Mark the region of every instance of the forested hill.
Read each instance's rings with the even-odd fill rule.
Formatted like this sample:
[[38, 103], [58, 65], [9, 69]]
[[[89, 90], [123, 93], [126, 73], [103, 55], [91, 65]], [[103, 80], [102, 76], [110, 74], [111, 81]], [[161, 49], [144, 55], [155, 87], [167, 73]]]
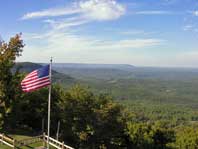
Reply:
[[[99, 93], [107, 93], [115, 97], [115, 99], [120, 99], [124, 100], [133, 101], [144, 101], [152, 103], [178, 104], [190, 107], [198, 108], [198, 102], [197, 98], [198, 94], [197, 87], [198, 89], [198, 69], [188, 68], [163, 68], [141, 67], [137, 67], [129, 65], [110, 65], [88, 64], [76, 64], [60, 63], [62, 64], [53, 63], [53, 80], [61, 84], [65, 87], [70, 87], [74, 84], [78, 83], [88, 85], [94, 92]], [[25, 72], [29, 72], [40, 67], [46, 64], [24, 63], [17, 63], [17, 66], [22, 66], [21, 70]]]
[[96, 92], [104, 92], [113, 95], [117, 99], [122, 99], [132, 101], [144, 101], [152, 103], [161, 103], [182, 105], [190, 107], [198, 107], [198, 99], [197, 101], [198, 93], [197, 89], [198, 87], [198, 68], [167, 68], [141, 67], [137, 67], [130, 65], [109, 65], [87, 64], [61, 64], [53, 64], [53, 69], [57, 71], [71, 76], [75, 78], [80, 79], [83, 83], [87, 84]]
[[[76, 84], [78, 81], [74, 78], [66, 74], [61, 73], [56, 71], [52, 69], [52, 78], [53, 82], [58, 83], [60, 83], [65, 86], [69, 86], [73, 84]], [[13, 70], [17, 70], [15, 69], [19, 68], [20, 72], [28, 73], [32, 71], [41, 67], [43, 66], [40, 64], [28, 62], [19, 62], [21, 63], [16, 63], [16, 64]]]

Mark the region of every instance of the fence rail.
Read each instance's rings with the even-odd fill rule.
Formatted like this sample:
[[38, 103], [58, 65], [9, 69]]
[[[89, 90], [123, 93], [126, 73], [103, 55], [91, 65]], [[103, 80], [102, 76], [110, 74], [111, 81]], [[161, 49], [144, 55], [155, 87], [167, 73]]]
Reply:
[[10, 147], [14, 148], [15, 146], [15, 140], [14, 139], [10, 137], [5, 135], [6, 134], [0, 134], [0, 142]]
[[[43, 135], [37, 136], [30, 138], [18, 141], [10, 137], [5, 135], [6, 134], [0, 134], [0, 142], [14, 149], [18, 147], [26, 146], [31, 144], [39, 142], [43, 142], [43, 144], [47, 144], [48, 136], [44, 133]], [[51, 137], [49, 137], [49, 144], [57, 149], [75, 149], [65, 144], [63, 143], [65, 142], [61, 142]]]
[[[49, 137], [49, 144], [57, 149], [75, 149], [69, 146], [64, 144], [64, 142], [61, 142], [51, 137]], [[45, 142], [47, 143], [48, 136], [44, 134]]]

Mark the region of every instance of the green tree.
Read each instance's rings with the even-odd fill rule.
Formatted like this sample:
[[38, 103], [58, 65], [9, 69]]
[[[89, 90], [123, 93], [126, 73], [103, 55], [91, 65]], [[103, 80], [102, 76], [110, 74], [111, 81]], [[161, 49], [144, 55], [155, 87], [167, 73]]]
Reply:
[[74, 86], [70, 91], [66, 92], [65, 97], [63, 101], [62, 123], [63, 124], [62, 128], [63, 132], [62, 132], [64, 140], [73, 146], [77, 148], [118, 148], [125, 144], [123, 136], [124, 136], [125, 125], [125, 121], [122, 114], [123, 108], [118, 104], [112, 101], [111, 97], [107, 95], [100, 95], [96, 96], [89, 90], [85, 88], [78, 86]]
[[173, 143], [175, 140], [175, 131], [171, 128], [169, 128], [169, 121], [159, 121], [155, 122], [152, 126], [152, 135], [154, 136], [152, 136], [154, 143], [155, 148], [159, 148], [162, 149], [169, 148], [169, 144]]
[[198, 131], [197, 127], [191, 126], [184, 126], [180, 127], [177, 131], [176, 138], [175, 146], [173, 147], [180, 149], [194, 149], [198, 148]]
[[[47, 124], [48, 98], [48, 89], [47, 87], [30, 93], [22, 93], [20, 100], [16, 100], [13, 104], [13, 109], [11, 114], [10, 115], [9, 123], [13, 126], [11, 127], [14, 128], [26, 126], [30, 127], [32, 129], [39, 131], [41, 130], [42, 122], [43, 117], [45, 120], [45, 129]], [[51, 104], [51, 131], [53, 135], [56, 131], [57, 123], [61, 118], [60, 117], [60, 103], [63, 97], [63, 95], [62, 97], [63, 92], [61, 87], [55, 84], [53, 85], [52, 86], [52, 90], [51, 97], [52, 95]]]
[[152, 130], [151, 126], [145, 123], [141, 123], [141, 122], [138, 123], [128, 122], [127, 129], [127, 134], [129, 135], [130, 141], [129, 147], [132, 148], [144, 149], [145, 148], [153, 148], [154, 146], [154, 141], [152, 137], [153, 137]]
[[0, 123], [2, 124], [7, 115], [11, 112], [12, 108], [12, 104], [13, 102], [18, 96], [20, 92], [18, 79], [19, 79], [18, 75], [19, 75], [18, 71], [14, 72], [12, 72], [12, 69], [15, 64], [15, 61], [17, 57], [21, 56], [21, 53], [24, 46], [23, 42], [21, 39], [21, 34], [17, 34], [14, 38], [13, 36], [8, 43], [4, 42], [1, 42], [0, 51], [0, 113], [1, 113], [0, 117], [1, 121]]
[[168, 124], [158, 121], [153, 124], [151, 123], [146, 123], [140, 122], [136, 123], [132, 122], [129, 122], [127, 126], [127, 133], [129, 134], [130, 140], [131, 148], [144, 149], [144, 148], [153, 149], [153, 148], [158, 149], [164, 149], [169, 148], [170, 144], [174, 142], [175, 140], [175, 135], [174, 131], [166, 126]]

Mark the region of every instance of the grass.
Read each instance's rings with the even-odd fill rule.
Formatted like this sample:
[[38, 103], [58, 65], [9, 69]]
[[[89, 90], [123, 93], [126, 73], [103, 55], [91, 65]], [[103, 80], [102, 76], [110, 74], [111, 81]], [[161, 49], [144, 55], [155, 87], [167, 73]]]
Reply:
[[[26, 139], [29, 139], [35, 136], [37, 136], [41, 134], [39, 133], [40, 134], [36, 133], [30, 129], [25, 127], [26, 128], [16, 129], [4, 129], [2, 133], [3, 133], [12, 138], [13, 138], [18, 141]], [[42, 146], [44, 144], [41, 142], [33, 144], [32, 144], [28, 146], [19, 148], [17, 149], [29, 149], [33, 148], [32, 149], [36, 147]], [[11, 147], [7, 147], [6, 145], [2, 145], [1, 144], [0, 149], [11, 149]]]
[[[19, 141], [22, 140], [32, 138], [32, 136], [23, 135], [19, 134], [21, 135], [14, 134], [10, 134], [9, 136]], [[32, 148], [43, 146], [43, 142], [36, 142], [38, 143], [31, 144], [27, 146], [23, 146], [17, 149], [34, 149]], [[11, 149], [11, 147], [6, 146], [8, 145], [0, 144], [0, 149]]]
[[[12, 138], [13, 138], [18, 141], [28, 139], [30, 139], [36, 136], [42, 135], [42, 133], [40, 132], [36, 132], [26, 127], [26, 128], [9, 129], [0, 130], [2, 131], [0, 133], [3, 133]], [[34, 143], [27, 146], [23, 146], [19, 148], [15, 148], [18, 149], [34, 149], [35, 147], [39, 147], [43, 146], [43, 141], [39, 141], [41, 142]], [[6, 146], [8, 145], [1, 144], [1, 141], [0, 143], [0, 149], [11, 149], [13, 148]], [[55, 148], [51, 146], [50, 145], [50, 149], [57, 149]]]
[[[35, 149], [33, 148], [43, 146], [43, 143], [41, 142], [37, 142], [39, 143], [35, 143], [27, 146], [23, 146], [19, 148], [16, 149]], [[0, 149], [12, 149], [12, 148], [7, 146], [3, 144], [0, 144]], [[50, 147], [50, 149], [56, 149], [54, 147]], [[16, 136], [19, 138], [20, 138], [20, 136]], [[27, 135], [27, 137], [28, 137], [28, 136]]]
[[[36, 144], [32, 144], [28, 146], [23, 146], [17, 149], [35, 149], [33, 148], [42, 146], [42, 143], [34, 143]], [[12, 149], [12, 148], [6, 145], [0, 144], [0, 149]]]
[[1, 144], [0, 143], [0, 148], [3, 149], [10, 149], [12, 148], [5, 145]]

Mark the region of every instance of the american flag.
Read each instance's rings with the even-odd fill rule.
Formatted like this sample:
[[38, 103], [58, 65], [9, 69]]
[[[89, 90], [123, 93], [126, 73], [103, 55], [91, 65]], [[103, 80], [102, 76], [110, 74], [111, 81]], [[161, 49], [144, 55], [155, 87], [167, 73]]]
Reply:
[[30, 73], [23, 79], [21, 83], [22, 89], [25, 92], [30, 92], [44, 87], [50, 85], [51, 81], [50, 80], [49, 73], [50, 69], [50, 65], [45, 65], [47, 66], [44, 66], [39, 69], [35, 70]]

